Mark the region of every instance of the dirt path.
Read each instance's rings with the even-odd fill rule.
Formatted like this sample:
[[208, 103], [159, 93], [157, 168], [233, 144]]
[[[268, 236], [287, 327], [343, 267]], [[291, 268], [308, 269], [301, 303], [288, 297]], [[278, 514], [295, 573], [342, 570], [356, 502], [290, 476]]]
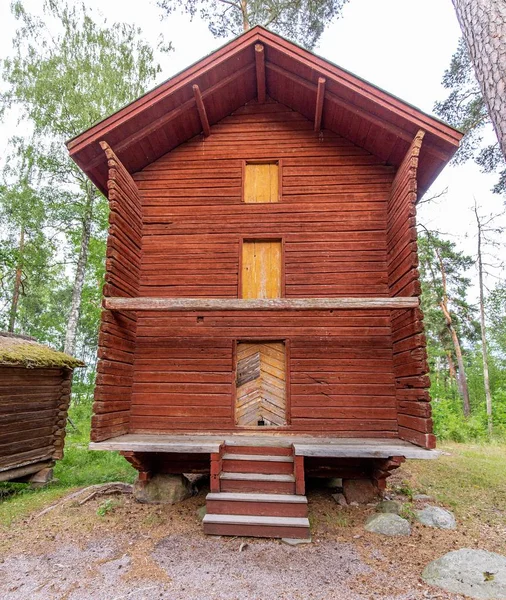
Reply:
[[446, 594], [425, 585], [419, 578], [420, 572], [429, 561], [450, 550], [461, 547], [497, 548], [498, 541], [493, 531], [476, 531], [462, 526], [455, 532], [431, 530], [415, 524], [410, 538], [385, 538], [364, 532], [363, 523], [374, 507], [339, 507], [332, 499], [329, 490], [316, 490], [309, 494], [313, 544], [293, 547], [279, 541], [230, 538], [212, 538], [203, 536], [197, 509], [204, 505], [206, 490], [202, 490], [199, 495], [177, 506], [167, 507], [139, 505], [129, 497], [117, 497], [111, 506], [104, 509], [104, 499], [95, 499], [82, 506], [70, 502], [38, 518], [30, 518], [0, 533], [0, 599], [5, 600], [208, 600], [388, 600], [456, 599], [462, 596]]

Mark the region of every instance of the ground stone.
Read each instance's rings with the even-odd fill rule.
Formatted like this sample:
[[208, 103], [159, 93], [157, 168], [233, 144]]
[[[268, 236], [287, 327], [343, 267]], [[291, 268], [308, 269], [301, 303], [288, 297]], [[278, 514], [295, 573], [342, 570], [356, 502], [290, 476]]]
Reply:
[[139, 503], [158, 504], [174, 504], [191, 497], [193, 492], [191, 483], [182, 475], [156, 474], [147, 482], [135, 481], [133, 493], [135, 498]]
[[417, 520], [422, 524], [426, 526], [442, 529], [456, 529], [456, 522], [455, 517], [452, 512], [437, 506], [428, 506], [421, 510], [416, 510], [415, 513]]
[[207, 506], [202, 506], [196, 511], [198, 516], [200, 520], [203, 520], [204, 516], [207, 514], [206, 507]]
[[289, 545], [294, 546], [305, 544], [308, 544], [312, 542], [312, 539], [310, 538], [301, 539], [297, 538], [282, 538], [282, 540], [281, 541]]
[[365, 527], [367, 531], [388, 536], [409, 536], [411, 532], [410, 522], [396, 514], [388, 513], [378, 513], [369, 517], [366, 522]]
[[380, 513], [388, 513], [395, 514], [399, 515], [401, 508], [400, 504], [394, 501], [390, 500], [386, 500], [379, 502], [376, 506], [376, 511]]
[[342, 493], [334, 493], [336, 494], [332, 494], [332, 498], [336, 501], [335, 502], [341, 506], [345, 507], [349, 505], [348, 504], [345, 497]]
[[414, 494], [413, 496], [413, 500], [418, 501], [427, 501], [432, 500], [432, 497], [426, 494]]
[[356, 480], [343, 480], [343, 492], [347, 502], [350, 504], [354, 502], [361, 504], [366, 504], [378, 499], [378, 490], [374, 485], [371, 480], [365, 479], [358, 479]]
[[481, 600], [506, 600], [506, 557], [498, 554], [482, 550], [466, 549], [459, 550], [450, 552], [438, 559], [429, 563], [422, 573], [423, 580], [428, 584], [440, 587], [447, 591], [461, 594]]

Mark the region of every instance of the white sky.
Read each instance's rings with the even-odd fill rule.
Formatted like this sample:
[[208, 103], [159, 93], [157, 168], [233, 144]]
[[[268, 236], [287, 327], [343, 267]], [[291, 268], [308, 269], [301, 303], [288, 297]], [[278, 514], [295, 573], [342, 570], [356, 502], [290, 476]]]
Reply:
[[[445, 91], [439, 83], [457, 45], [460, 31], [451, 0], [351, 0], [344, 8], [343, 17], [327, 28], [316, 49], [316, 53], [425, 111], [431, 113], [434, 102], [445, 97]], [[172, 41], [176, 51], [161, 57], [162, 68], [161, 81], [175, 74], [227, 41], [213, 38], [205, 24], [196, 19], [191, 23], [186, 16], [174, 15], [162, 22], [154, 0], [84, 0], [87, 6], [101, 12], [110, 21], [119, 20], [135, 23], [142, 28], [145, 37], [155, 44], [159, 33], [163, 33], [167, 41]], [[446, 168], [434, 185], [430, 194], [448, 187], [448, 194], [435, 206], [425, 207], [420, 210], [420, 219], [426, 226], [443, 231], [465, 251], [472, 254], [475, 248], [473, 206], [475, 196], [485, 213], [498, 212], [503, 208], [503, 199], [490, 192], [496, 177], [483, 175], [472, 162], [463, 166]], [[16, 24], [9, 11], [9, 0], [0, 0], [0, 58], [9, 54]], [[16, 124], [11, 121], [0, 125], [0, 154], [5, 149], [5, 141], [15, 132]], [[24, 0], [28, 10], [39, 10], [43, 0]]]

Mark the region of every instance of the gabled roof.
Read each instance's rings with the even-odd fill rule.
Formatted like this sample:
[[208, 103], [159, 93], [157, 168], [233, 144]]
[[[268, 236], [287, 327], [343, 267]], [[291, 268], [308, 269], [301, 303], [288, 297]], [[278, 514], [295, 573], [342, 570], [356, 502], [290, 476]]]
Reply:
[[257, 26], [227, 44], [71, 140], [67, 144], [70, 155], [102, 192], [106, 192], [107, 160], [98, 143], [105, 139], [131, 174], [139, 171], [163, 155], [201, 132], [202, 128], [193, 86], [199, 87], [209, 122], [211, 126], [257, 96], [255, 44], [264, 46], [266, 94], [273, 99], [300, 113], [311, 120], [315, 119], [319, 78], [326, 79], [322, 118], [322, 127], [338, 133], [391, 165], [399, 166], [415, 134], [422, 128], [426, 133], [419, 163], [419, 190], [424, 193], [457, 149], [462, 133], [337, 66], [261, 27]]

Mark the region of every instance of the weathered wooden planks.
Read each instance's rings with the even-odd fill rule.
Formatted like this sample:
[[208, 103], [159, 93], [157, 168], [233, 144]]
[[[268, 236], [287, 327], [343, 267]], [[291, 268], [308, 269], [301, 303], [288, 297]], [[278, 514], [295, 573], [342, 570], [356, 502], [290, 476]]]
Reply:
[[54, 460], [62, 459], [67, 415], [70, 398], [72, 370], [65, 368], [30, 368], [2, 365], [0, 373], [0, 480], [6, 480], [37, 471], [45, 467], [54, 465]]
[[[423, 315], [419, 308], [411, 311], [393, 312], [391, 316], [393, 348], [393, 359], [396, 388], [399, 434], [401, 438], [428, 448], [433, 448], [435, 444], [427, 389], [430, 385], [426, 352], [426, 342], [423, 333]], [[417, 199], [417, 174], [420, 151], [425, 135], [422, 130], [415, 137], [393, 181], [389, 204], [387, 237], [388, 243], [389, 286], [392, 296], [416, 296], [420, 294], [416, 238], [415, 204]]]
[[[325, 310], [378, 309], [390, 309], [415, 308], [419, 306], [419, 298], [316, 298], [298, 299], [294, 298], [232, 299], [166, 298], [141, 298], [125, 298], [115, 297], [103, 299], [105, 307], [110, 310], [145, 311], [236, 311], [301, 310]], [[336, 268], [328, 265], [328, 272]], [[323, 265], [316, 265], [315, 269], [321, 269]]]
[[[105, 306], [100, 329], [98, 354], [99, 358], [97, 379], [95, 391], [94, 416], [92, 418], [92, 439], [96, 441], [106, 439], [112, 435], [119, 435], [128, 431], [130, 400], [133, 378], [133, 366], [135, 347], [137, 319], [135, 313], [110, 312]], [[101, 146], [107, 157], [109, 172], [107, 187], [110, 210], [110, 223], [106, 257], [106, 284], [104, 288], [104, 296], [137, 297], [139, 284], [142, 237], [142, 210], [140, 198], [135, 182], [106, 142], [101, 142]]]

